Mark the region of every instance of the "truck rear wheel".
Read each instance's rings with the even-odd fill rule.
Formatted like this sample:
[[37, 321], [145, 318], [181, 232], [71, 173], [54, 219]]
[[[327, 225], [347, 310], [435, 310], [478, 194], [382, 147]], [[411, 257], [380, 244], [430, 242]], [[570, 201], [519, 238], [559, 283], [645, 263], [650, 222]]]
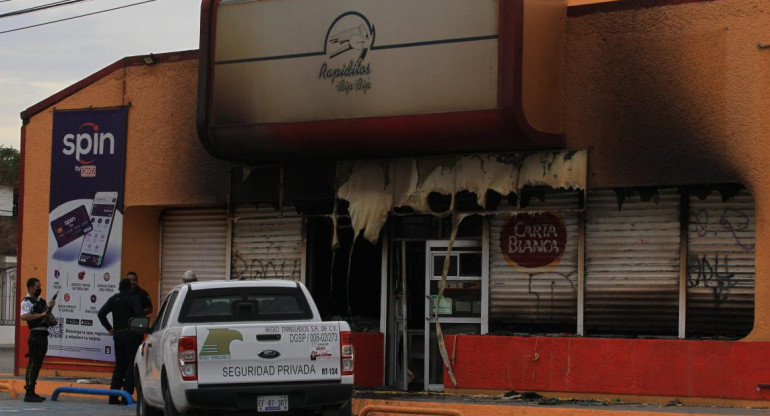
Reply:
[[154, 408], [147, 404], [145, 400], [143, 395], [143, 391], [141, 387], [141, 383], [137, 377], [136, 387], [137, 391], [136, 416], [162, 416], [163, 413], [159, 410]]
[[163, 389], [164, 407], [164, 416], [182, 416], [182, 414], [177, 410], [175, 406], [169, 389], [167, 383], [164, 383]]

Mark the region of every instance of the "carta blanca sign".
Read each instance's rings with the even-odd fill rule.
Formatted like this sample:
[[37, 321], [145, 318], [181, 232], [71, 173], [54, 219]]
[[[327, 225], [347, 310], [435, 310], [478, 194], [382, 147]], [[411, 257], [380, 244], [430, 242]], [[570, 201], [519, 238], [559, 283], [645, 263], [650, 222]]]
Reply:
[[527, 268], [534, 268], [547, 266], [556, 262], [560, 259], [565, 249], [567, 237], [564, 222], [558, 217], [550, 212], [540, 214], [518, 214], [505, 221], [500, 236], [500, 246], [502, 255], [510, 264]]

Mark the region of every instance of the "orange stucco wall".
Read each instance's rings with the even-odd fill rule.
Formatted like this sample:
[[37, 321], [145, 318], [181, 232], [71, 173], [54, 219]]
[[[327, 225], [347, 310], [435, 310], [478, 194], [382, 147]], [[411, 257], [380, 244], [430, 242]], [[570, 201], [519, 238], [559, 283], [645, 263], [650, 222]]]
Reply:
[[[53, 110], [110, 107], [130, 105], [128, 116], [125, 192], [125, 216], [123, 233], [122, 275], [131, 270], [138, 272], [140, 285], [150, 293], [156, 313], [159, 305], [158, 286], [160, 271], [160, 217], [164, 207], [225, 205], [229, 186], [229, 172], [231, 164], [214, 159], [204, 151], [198, 140], [195, 123], [197, 95], [197, 59], [188, 58], [177, 62], [163, 62], [152, 66], [140, 65], [120, 66], [105, 76], [98, 77], [84, 88], [31, 116], [25, 127], [22, 215], [21, 257], [19, 277], [22, 289], [26, 278], [39, 277], [46, 288], [48, 217]], [[57, 358], [56, 363], [79, 362], [79, 366], [60, 364], [45, 365], [44, 371], [105, 371], [104, 367], [93, 363]], [[18, 348], [17, 352], [17, 368], [22, 368], [27, 364], [23, 356], [25, 348]], [[17, 341], [25, 339], [25, 327], [20, 329]]]
[[129, 244], [130, 250], [124, 248], [121, 265], [122, 271], [121, 275], [125, 276], [127, 272], [132, 271], [136, 273], [139, 279], [139, 285], [149, 291], [153, 306], [153, 311], [150, 316], [153, 321], [160, 305], [158, 288], [160, 275], [160, 261], [159, 257], [160, 247], [160, 216], [162, 211], [162, 207], [127, 207], [123, 229], [123, 236], [124, 244]]
[[770, 42], [770, 4], [765, 0], [732, 0], [699, 2], [621, 10], [597, 10], [587, 14], [571, 15], [567, 23], [566, 72], [566, 138], [567, 148], [589, 148], [589, 187], [696, 184], [703, 183], [740, 182], [747, 186], [754, 196], [756, 208], [756, 272], [755, 327], [748, 340], [770, 340], [770, 249], [765, 239], [770, 237], [770, 205], [765, 191], [770, 189], [770, 118], [766, 113], [770, 105], [770, 49], [760, 49], [757, 44]]

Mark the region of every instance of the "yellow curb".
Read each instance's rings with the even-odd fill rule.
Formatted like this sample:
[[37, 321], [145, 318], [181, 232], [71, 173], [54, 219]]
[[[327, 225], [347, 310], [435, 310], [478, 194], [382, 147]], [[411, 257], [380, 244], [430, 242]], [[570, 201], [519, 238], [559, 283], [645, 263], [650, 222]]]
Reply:
[[0, 391], [7, 391], [11, 394], [12, 398], [16, 399], [18, 396], [14, 387], [12, 383], [10, 382], [4, 381], [6, 382], [0, 382]]
[[[727, 412], [722, 412], [718, 409], [705, 409], [700, 411], [684, 408], [681, 412], [656, 409], [640, 409], [636, 410], [622, 409], [613, 410], [611, 406], [601, 406], [590, 408], [560, 407], [533, 405], [485, 404], [477, 403], [405, 401], [396, 400], [370, 399], [357, 398], [353, 400], [353, 414], [357, 415], [368, 406], [387, 407], [389, 412], [377, 412], [377, 416], [401, 416], [405, 414], [416, 414], [411, 411], [415, 406], [434, 410], [431, 414], [436, 414], [435, 410], [440, 409], [457, 411], [461, 416], [649, 416], [653, 414], [665, 414], [665, 416], [705, 416], [724, 415], [728, 414], [732, 416], [741, 415], [756, 415], [755, 409], [738, 409], [732, 408]], [[403, 408], [403, 412], [396, 411], [399, 408]]]

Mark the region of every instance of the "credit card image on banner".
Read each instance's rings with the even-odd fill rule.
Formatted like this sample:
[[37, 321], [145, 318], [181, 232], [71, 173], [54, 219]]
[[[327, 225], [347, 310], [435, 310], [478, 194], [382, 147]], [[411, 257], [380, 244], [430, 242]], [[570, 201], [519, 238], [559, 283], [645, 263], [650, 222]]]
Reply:
[[84, 237], [80, 251], [78, 263], [85, 266], [100, 267], [104, 264], [104, 256], [108, 243], [114, 217], [118, 194], [117, 192], [97, 192], [94, 197], [90, 218], [93, 230]]
[[58, 246], [60, 248], [66, 245], [89, 232], [93, 229], [88, 213], [84, 205], [82, 205], [69, 212], [51, 221], [51, 227]]

